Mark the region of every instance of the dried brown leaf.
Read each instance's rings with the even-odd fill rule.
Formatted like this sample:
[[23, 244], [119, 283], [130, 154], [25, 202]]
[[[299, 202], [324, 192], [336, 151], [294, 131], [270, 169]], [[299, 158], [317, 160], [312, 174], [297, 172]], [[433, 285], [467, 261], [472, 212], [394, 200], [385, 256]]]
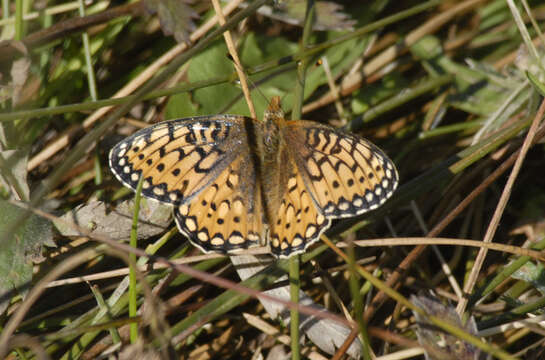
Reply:
[[[475, 360], [480, 359], [481, 353], [479, 349], [472, 345], [447, 333], [433, 325], [425, 318], [413, 311], [417, 322], [418, 329], [416, 331], [419, 343], [427, 349], [436, 350], [436, 352], [426, 351], [425, 355], [427, 360], [445, 359], [448, 354], [452, 359], [463, 360]], [[441, 303], [437, 298], [430, 296], [416, 296], [412, 295], [410, 300], [420, 308], [425, 309], [428, 314], [438, 317], [460, 328], [473, 335], [477, 334], [477, 326], [472, 316], [464, 326], [461, 320], [453, 307]], [[438, 345], [441, 341], [443, 345]]]
[[26, 81], [28, 79], [30, 66], [31, 63], [29, 59], [25, 57], [15, 60], [11, 68], [12, 86], [13, 89], [12, 94], [12, 105], [15, 106], [19, 104], [19, 100], [21, 97], [21, 92]]
[[[115, 240], [124, 240], [129, 239], [132, 225], [133, 209], [133, 200], [129, 200], [121, 203], [114, 210], [109, 211], [104, 203], [97, 201], [81, 205], [72, 210], [61, 217], [61, 221], [54, 222], [60, 233], [65, 236], [81, 236], [86, 235], [81, 233], [66, 223], [73, 223], [89, 231], [93, 235], [105, 236]], [[140, 205], [138, 232], [138, 239], [144, 239], [158, 234], [164, 231], [171, 221], [172, 212], [172, 208], [152, 200], [142, 199]]]

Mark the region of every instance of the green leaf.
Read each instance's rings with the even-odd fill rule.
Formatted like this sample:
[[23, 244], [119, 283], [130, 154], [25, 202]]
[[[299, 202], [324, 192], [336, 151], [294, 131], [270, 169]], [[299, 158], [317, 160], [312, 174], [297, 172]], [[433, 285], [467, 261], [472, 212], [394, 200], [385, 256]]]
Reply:
[[533, 285], [537, 290], [543, 294], [545, 294], [545, 270], [543, 264], [536, 264], [532, 262], [528, 261], [528, 262], [512, 274], [513, 278], [527, 282]]
[[[454, 75], [456, 91], [448, 97], [449, 104], [455, 107], [475, 115], [496, 117], [495, 124], [502, 124], [523, 106], [528, 100], [531, 93], [528, 89], [519, 89], [523, 81], [522, 74], [514, 72], [511, 76], [507, 76], [497, 71], [485, 63], [466, 59], [467, 66], [463, 65], [452, 60], [448, 55], [443, 52], [438, 38], [431, 36], [426, 36], [412, 46], [411, 51], [414, 55], [422, 59], [424, 66], [430, 75], [437, 76], [445, 73]], [[501, 107], [506, 107], [500, 114], [495, 114]], [[514, 93], [518, 95], [513, 97]]]
[[[229, 113], [249, 116], [249, 112], [246, 102], [243, 97], [240, 86], [230, 83], [226, 83], [195, 90], [191, 94], [185, 93], [171, 97], [166, 108], [168, 118], [188, 117], [198, 115], [211, 115], [221, 113]], [[221, 38], [204, 51], [193, 58], [188, 69], [188, 79], [190, 83], [206, 80], [235, 72], [234, 63], [228, 58], [228, 51], [223, 40]], [[243, 63], [247, 66], [253, 66], [276, 58], [294, 53], [297, 49], [297, 45], [281, 38], [270, 38], [260, 37], [250, 34], [244, 40], [241, 47], [240, 54]], [[293, 70], [274, 77], [263, 83], [259, 83], [260, 79], [266, 78], [277, 70], [273, 70], [253, 76], [251, 81], [258, 84], [259, 90], [266, 97], [260, 96], [257, 90], [252, 90], [252, 96], [258, 116], [262, 114], [272, 96], [277, 95], [281, 97], [288, 93], [293, 84]]]
[[[166, 111], [169, 117], [175, 118], [199, 115], [210, 115], [222, 113], [249, 115], [248, 107], [242, 95], [242, 91], [238, 85], [232, 84], [222, 84], [196, 90], [189, 96], [180, 96], [172, 97], [167, 106]], [[292, 92], [295, 81], [295, 63], [284, 65], [279, 65], [271, 70], [257, 74], [251, 77], [251, 81], [256, 85], [264, 96], [259, 95], [257, 90], [251, 90], [258, 118], [262, 115], [270, 99], [274, 96], [281, 96], [284, 110], [288, 111], [291, 107], [292, 99]], [[298, 45], [281, 37], [260, 36], [250, 32], [240, 47], [240, 55], [244, 67], [251, 67], [297, 53]], [[201, 53], [193, 58], [188, 70], [188, 79], [190, 83], [206, 80], [235, 72], [235, 67], [227, 55], [228, 51], [221, 38]], [[333, 76], [337, 77], [349, 68], [354, 61], [360, 57], [367, 44], [367, 37], [362, 37], [344, 42], [325, 51], [322, 55], [327, 57]], [[308, 69], [305, 84], [305, 98], [310, 97], [316, 89], [327, 82], [323, 68], [315, 66]], [[335, 33], [327, 36], [335, 37]]]
[[393, 74], [388, 74], [379, 82], [368, 85], [357, 92], [351, 103], [353, 114], [361, 114], [367, 111], [370, 107], [374, 106], [398, 93], [400, 88], [407, 88], [409, 84], [399, 73], [391, 73]]
[[28, 151], [24, 150], [7, 150], [3, 151], [0, 151], [0, 188], [4, 187], [7, 192], [16, 193], [17, 199], [28, 200], [30, 192], [27, 180], [27, 171]]
[[525, 73], [527, 77], [534, 87], [540, 94], [541, 96], [545, 96], [545, 84], [539, 81], [539, 79], [529, 71], [526, 71]]
[[14, 234], [9, 234], [5, 231], [11, 227], [13, 223], [25, 210], [18, 207], [7, 202], [0, 200], [0, 238], [2, 241], [0, 248], [0, 294], [2, 294], [0, 305], [0, 314], [5, 311], [12, 297], [18, 295], [25, 295], [27, 291], [27, 287], [32, 279], [32, 275], [33, 261], [41, 260], [41, 249], [44, 244], [52, 245], [52, 232], [50, 222], [42, 218], [35, 215], [30, 215], [28, 219], [22, 224], [18, 228]]

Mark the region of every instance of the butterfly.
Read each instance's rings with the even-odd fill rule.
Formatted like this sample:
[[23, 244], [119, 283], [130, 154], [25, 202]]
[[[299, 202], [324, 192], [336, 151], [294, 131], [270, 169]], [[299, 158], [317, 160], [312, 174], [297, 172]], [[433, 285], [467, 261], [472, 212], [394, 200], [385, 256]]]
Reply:
[[367, 140], [326, 125], [306, 120], [286, 121], [280, 105], [280, 97], [273, 97], [261, 121], [238, 115], [221, 115], [203, 116], [165, 121], [136, 132], [113, 147], [109, 156], [110, 168], [119, 181], [134, 191], [143, 176], [142, 195], [174, 206], [174, 219], [180, 231], [196, 246], [205, 252], [218, 252], [227, 253], [268, 243], [274, 255], [285, 258], [305, 251], [330, 225], [332, 219], [358, 215], [381, 206], [394, 192], [398, 183], [398, 173], [392, 161], [377, 147]]

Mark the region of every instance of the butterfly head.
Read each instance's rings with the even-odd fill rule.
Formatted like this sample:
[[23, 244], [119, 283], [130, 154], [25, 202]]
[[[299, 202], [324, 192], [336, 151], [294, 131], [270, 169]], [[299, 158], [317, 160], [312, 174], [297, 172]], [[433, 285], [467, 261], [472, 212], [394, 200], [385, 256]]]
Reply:
[[281, 107], [280, 101], [280, 97], [278, 96], [274, 96], [271, 100], [267, 108], [264, 113], [264, 119], [265, 123], [273, 122], [277, 122], [283, 120], [284, 118], [284, 112]]
[[278, 136], [280, 129], [283, 124], [284, 120], [284, 113], [280, 105], [280, 97], [276, 96], [271, 99], [268, 107], [264, 113], [264, 130], [263, 139], [266, 151], [276, 152], [279, 145], [279, 136]]

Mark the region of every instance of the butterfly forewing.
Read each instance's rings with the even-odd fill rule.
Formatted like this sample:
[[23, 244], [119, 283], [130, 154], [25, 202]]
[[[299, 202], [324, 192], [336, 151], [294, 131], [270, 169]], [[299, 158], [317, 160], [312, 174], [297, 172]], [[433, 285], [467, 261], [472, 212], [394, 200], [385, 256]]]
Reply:
[[118, 179], [128, 187], [136, 189], [140, 176], [144, 177], [142, 195], [167, 203], [176, 204], [188, 202], [216, 178], [247, 146], [246, 136], [241, 125], [245, 118], [236, 116], [219, 115], [212, 117], [203, 117], [166, 121], [139, 131], [116, 145], [110, 152], [110, 167]]
[[357, 215], [376, 208], [386, 201], [391, 195], [397, 186], [398, 176], [391, 160], [379, 149], [371, 143], [365, 140], [324, 125], [308, 121], [288, 121], [284, 135], [288, 148], [290, 148], [310, 194], [324, 216], [331, 218], [337, 218]]

